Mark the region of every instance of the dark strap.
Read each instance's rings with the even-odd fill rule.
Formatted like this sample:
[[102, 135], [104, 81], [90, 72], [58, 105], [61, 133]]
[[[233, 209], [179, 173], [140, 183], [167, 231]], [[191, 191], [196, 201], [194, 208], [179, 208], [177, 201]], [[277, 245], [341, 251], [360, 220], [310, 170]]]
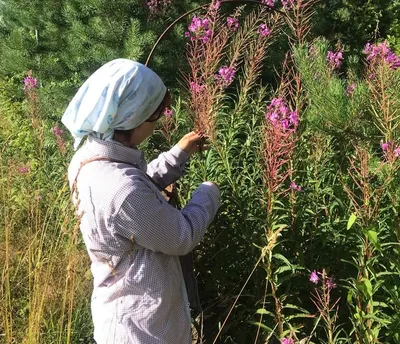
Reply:
[[[130, 165], [138, 169], [139, 169], [139, 167], [133, 164], [123, 161], [115, 159], [111, 159], [106, 157], [94, 157], [84, 161], [81, 163], [73, 183], [72, 189], [72, 193], [76, 191], [76, 186], [78, 177], [81, 170], [86, 164], [96, 161], [105, 161], [117, 163], [121, 163], [125, 164]], [[162, 187], [155, 181], [149, 176], [146, 173], [146, 175], [151, 182], [162, 192], [170, 199], [174, 197], [174, 196], [173, 192], [171, 192]]]

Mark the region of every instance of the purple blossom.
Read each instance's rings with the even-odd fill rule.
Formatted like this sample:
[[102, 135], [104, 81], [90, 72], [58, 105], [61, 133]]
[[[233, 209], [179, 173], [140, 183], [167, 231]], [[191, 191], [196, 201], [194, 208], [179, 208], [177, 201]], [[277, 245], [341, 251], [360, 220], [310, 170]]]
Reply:
[[317, 273], [316, 270], [313, 270], [310, 276], [310, 281], [315, 284], [318, 284], [319, 278]]
[[282, 338], [281, 340], [281, 344], [295, 344], [292, 338]]
[[294, 111], [290, 113], [289, 118], [290, 123], [295, 127], [297, 127], [299, 124], [299, 119], [297, 111]]
[[395, 70], [400, 67], [400, 59], [387, 45], [386, 41], [375, 45], [376, 44], [367, 43], [364, 49], [364, 52], [367, 56], [367, 61], [372, 61], [372, 62], [376, 61], [381, 60], [385, 63], [390, 66], [390, 68]]
[[198, 39], [199, 39], [204, 43], [208, 43], [210, 40], [213, 32], [210, 28], [210, 20], [207, 18], [202, 19], [202, 18], [195, 16], [194, 16], [191, 23], [188, 28], [189, 31], [185, 32], [185, 37], [189, 37], [192, 41], [197, 38]]
[[332, 278], [330, 277], [328, 277], [326, 281], [326, 284], [329, 290], [336, 288], [337, 284], [336, 286], [336, 283], [334, 283]]
[[221, 0], [218, 0], [216, 1], [210, 5], [210, 7], [211, 11], [215, 11], [219, 10], [219, 9], [221, 5]]
[[299, 119], [297, 111], [290, 111], [286, 103], [280, 98], [273, 98], [270, 104], [267, 108], [266, 119], [270, 121], [275, 127], [279, 127], [285, 131], [292, 131], [296, 130], [299, 124]]
[[331, 51], [328, 51], [327, 60], [333, 69], [337, 69], [341, 66], [343, 59], [343, 53], [340, 51], [335, 53]]
[[383, 152], [388, 151], [388, 150], [390, 146], [390, 142], [382, 142], [381, 144], [381, 148]]
[[290, 185], [290, 189], [300, 192], [302, 191], [302, 187], [298, 185], [293, 181], [291, 181]]
[[273, 0], [264, 0], [260, 1], [264, 4], [265, 4], [270, 7], [274, 7], [275, 3], [275, 1]]
[[52, 127], [51, 130], [54, 135], [58, 137], [61, 136], [64, 132], [64, 130], [63, 130], [56, 125], [57, 126]]
[[18, 172], [22, 174], [25, 174], [29, 172], [29, 168], [27, 167], [23, 167], [25, 166], [18, 168]]
[[232, 67], [222, 66], [224, 67], [221, 67], [216, 78], [218, 79], [222, 79], [226, 86], [228, 86], [234, 80], [236, 72], [236, 70]]
[[395, 149], [394, 150], [394, 156], [396, 157], [400, 157], [400, 146], [399, 146]]
[[29, 90], [33, 88], [37, 88], [37, 79], [32, 77], [33, 76], [29, 76], [24, 79], [24, 89], [25, 91]]
[[296, 0], [281, 0], [282, 4], [283, 7], [287, 10], [289, 10], [293, 8], [294, 6], [294, 1]]
[[200, 93], [205, 90], [205, 85], [199, 84], [196, 82], [190, 82], [190, 90], [194, 93]]
[[174, 111], [171, 109], [166, 109], [163, 114], [168, 117], [172, 117], [174, 115]]
[[171, 4], [172, 1], [170, 0], [150, 0], [146, 2], [146, 4], [148, 7], [150, 11], [154, 12], [160, 9], [160, 7], [163, 7]]
[[271, 30], [268, 28], [266, 24], [261, 24], [259, 27], [257, 32], [261, 35], [265, 37], [269, 36], [271, 34]]
[[228, 17], [227, 20], [227, 24], [228, 28], [232, 28], [233, 30], [237, 30], [239, 26], [239, 22], [238, 18], [232, 17]]
[[351, 83], [353, 84], [348, 85], [346, 92], [346, 95], [349, 96], [352, 94], [357, 86], [355, 83]]

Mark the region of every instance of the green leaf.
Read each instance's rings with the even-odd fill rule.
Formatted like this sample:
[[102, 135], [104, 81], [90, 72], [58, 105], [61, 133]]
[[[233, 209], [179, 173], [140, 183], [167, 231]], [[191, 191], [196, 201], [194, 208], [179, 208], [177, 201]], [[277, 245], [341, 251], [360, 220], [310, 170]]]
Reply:
[[262, 328], [263, 329], [269, 332], [273, 332], [273, 330], [269, 327], [259, 322], [251, 321], [247, 322], [253, 325], [255, 325]]
[[355, 222], [357, 218], [357, 216], [353, 213], [352, 213], [348, 221], [347, 226], [347, 230], [348, 230], [352, 227]]
[[376, 247], [378, 244], [378, 239], [377, 232], [372, 230], [370, 230], [366, 233], [368, 238]]
[[372, 285], [369, 279], [365, 278], [360, 279], [362, 280], [356, 282], [357, 284], [358, 289], [363, 293], [366, 298], [371, 298], [373, 294], [372, 293]]
[[273, 317], [274, 317], [274, 314], [262, 308], [259, 309], [255, 312], [258, 314], [269, 315]]

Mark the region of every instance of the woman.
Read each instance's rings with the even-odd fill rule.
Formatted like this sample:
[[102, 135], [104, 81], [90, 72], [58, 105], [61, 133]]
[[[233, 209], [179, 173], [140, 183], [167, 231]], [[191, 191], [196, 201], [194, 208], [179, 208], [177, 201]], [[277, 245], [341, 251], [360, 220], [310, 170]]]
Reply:
[[186, 135], [169, 151], [160, 155], [156, 160], [146, 165], [142, 152], [135, 148], [153, 133], [156, 121], [160, 118], [170, 101], [169, 93], [160, 78], [153, 72], [142, 64], [127, 59], [117, 59], [106, 64], [96, 71], [81, 87], [67, 108], [62, 121], [74, 136], [76, 149], [84, 136], [88, 136], [84, 145], [76, 152], [69, 166], [68, 176], [78, 214], [80, 215], [80, 227], [91, 261], [91, 269], [94, 280], [91, 308], [94, 325], [94, 337], [97, 343], [134, 344], [151, 344], [156, 343], [191, 344], [190, 313], [179, 257], [188, 253], [201, 241], [207, 228], [217, 212], [220, 196], [218, 187], [212, 182], [203, 182], [193, 194], [192, 198], [182, 210], [174, 209], [165, 199], [159, 190], [178, 180], [189, 157], [198, 150], [199, 134], [193, 132]]

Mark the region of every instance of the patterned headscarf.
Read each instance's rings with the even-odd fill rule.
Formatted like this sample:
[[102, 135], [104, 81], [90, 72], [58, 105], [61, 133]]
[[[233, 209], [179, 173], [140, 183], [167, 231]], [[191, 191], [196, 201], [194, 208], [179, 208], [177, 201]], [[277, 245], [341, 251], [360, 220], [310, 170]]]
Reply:
[[68, 129], [75, 139], [74, 149], [76, 150], [82, 140], [85, 136], [90, 135], [106, 140], [112, 140], [114, 130], [129, 130], [138, 126], [151, 116], [162, 102], [167, 90], [161, 79], [152, 70], [137, 62], [126, 59], [116, 59], [105, 64], [92, 74], [80, 88], [68, 106], [62, 118], [62, 122]]

